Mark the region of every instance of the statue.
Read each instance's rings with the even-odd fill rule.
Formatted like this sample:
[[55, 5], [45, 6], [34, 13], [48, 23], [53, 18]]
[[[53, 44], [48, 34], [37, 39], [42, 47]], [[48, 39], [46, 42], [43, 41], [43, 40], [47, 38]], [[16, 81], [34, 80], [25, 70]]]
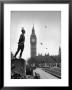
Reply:
[[21, 50], [19, 58], [20, 60], [24, 49], [25, 35], [24, 37], [25, 31], [23, 27], [21, 31], [22, 32], [19, 39], [18, 46], [17, 50], [14, 56], [15, 59], [17, 55], [20, 50]]

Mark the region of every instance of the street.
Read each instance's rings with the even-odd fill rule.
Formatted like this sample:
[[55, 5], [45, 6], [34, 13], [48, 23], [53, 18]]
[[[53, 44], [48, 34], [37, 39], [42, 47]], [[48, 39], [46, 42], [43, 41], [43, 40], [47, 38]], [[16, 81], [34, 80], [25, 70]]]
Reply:
[[34, 70], [33, 71], [34, 74], [35, 72], [39, 74], [40, 75], [40, 79], [58, 79], [58, 78], [44, 71], [40, 68], [37, 68]]

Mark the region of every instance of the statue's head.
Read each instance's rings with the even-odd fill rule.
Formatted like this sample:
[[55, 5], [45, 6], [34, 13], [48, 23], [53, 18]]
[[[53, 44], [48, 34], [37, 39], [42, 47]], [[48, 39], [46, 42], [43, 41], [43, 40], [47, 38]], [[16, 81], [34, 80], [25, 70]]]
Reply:
[[25, 33], [25, 31], [23, 26], [21, 31], [24, 35]]

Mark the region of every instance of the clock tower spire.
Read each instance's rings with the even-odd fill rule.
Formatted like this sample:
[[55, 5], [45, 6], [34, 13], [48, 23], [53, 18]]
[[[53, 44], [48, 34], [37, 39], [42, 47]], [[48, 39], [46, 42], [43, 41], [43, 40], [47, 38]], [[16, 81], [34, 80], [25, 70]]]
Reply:
[[35, 31], [34, 26], [33, 24], [32, 33], [33, 34], [35, 34]]
[[37, 39], [35, 33], [34, 25], [33, 24], [32, 32], [30, 38], [30, 44], [31, 48], [30, 46], [31, 50], [31, 57], [37, 56], [36, 55], [36, 49]]

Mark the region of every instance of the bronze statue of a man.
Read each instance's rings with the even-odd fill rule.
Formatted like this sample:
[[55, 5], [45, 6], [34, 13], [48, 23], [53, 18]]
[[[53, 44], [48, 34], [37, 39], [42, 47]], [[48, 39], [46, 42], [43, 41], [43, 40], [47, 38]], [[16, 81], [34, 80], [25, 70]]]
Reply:
[[20, 55], [19, 59], [21, 59], [21, 58], [24, 48], [25, 36], [24, 37], [25, 31], [23, 27], [21, 31], [22, 32], [19, 39], [17, 51], [16, 52], [14, 57], [15, 59], [17, 55], [20, 50]]

